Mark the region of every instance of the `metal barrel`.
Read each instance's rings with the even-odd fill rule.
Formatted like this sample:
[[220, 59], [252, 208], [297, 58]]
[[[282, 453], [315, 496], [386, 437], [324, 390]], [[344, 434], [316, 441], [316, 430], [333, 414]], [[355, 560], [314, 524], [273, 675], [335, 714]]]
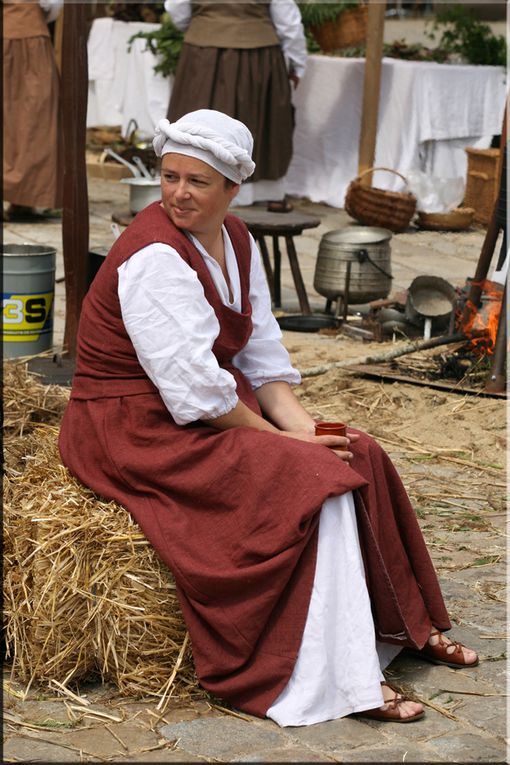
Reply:
[[34, 355], [50, 349], [53, 342], [53, 321], [55, 286], [55, 274], [56, 248], [44, 245], [19, 244], [3, 244], [3, 354], [4, 358], [11, 358]]

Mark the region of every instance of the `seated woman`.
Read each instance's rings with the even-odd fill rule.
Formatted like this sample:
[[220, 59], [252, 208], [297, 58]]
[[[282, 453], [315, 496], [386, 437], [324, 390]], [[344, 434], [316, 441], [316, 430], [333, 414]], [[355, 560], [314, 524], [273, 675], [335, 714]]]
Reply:
[[252, 136], [243, 123], [213, 110], [198, 110], [172, 123], [161, 120], [154, 141], [155, 152], [162, 157], [161, 199], [141, 211], [113, 245], [84, 300], [78, 335], [76, 372], [59, 439], [62, 460], [74, 476], [103, 497], [118, 501], [131, 513], [174, 576], [192, 644], [197, 677], [204, 688], [250, 714], [270, 717], [281, 725], [304, 725], [354, 714], [386, 721], [411, 722], [423, 717], [423, 705], [405, 699], [385, 682], [382, 671], [403, 647], [419, 651], [421, 657], [459, 668], [478, 664], [476, 654], [442, 635], [451, 626], [435, 573], [409, 499], [389, 457], [370, 437], [354, 429], [345, 436], [315, 436], [315, 423], [291, 390], [300, 380], [281, 341], [258, 251], [242, 220], [227, 211], [241, 184], [253, 171]]

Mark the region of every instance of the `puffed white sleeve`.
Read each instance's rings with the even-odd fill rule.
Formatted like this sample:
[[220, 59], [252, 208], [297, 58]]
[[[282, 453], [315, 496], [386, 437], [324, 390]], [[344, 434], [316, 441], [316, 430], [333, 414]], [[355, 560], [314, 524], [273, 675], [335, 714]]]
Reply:
[[118, 293], [124, 325], [133, 345], [142, 368], [158, 389], [165, 405], [178, 425], [183, 425], [203, 418], [207, 419], [224, 415], [233, 409], [238, 401], [235, 380], [231, 374], [219, 366], [212, 349], [220, 329], [216, 315], [205, 297], [203, 287], [196, 274], [172, 247], [158, 243], [145, 247], [133, 255], [118, 268]]
[[169, 15], [175, 27], [181, 31], [185, 31], [189, 25], [192, 15], [191, 0], [165, 0], [164, 5], [164, 9]]
[[271, 0], [270, 7], [270, 14], [284, 54], [288, 60], [291, 69], [300, 79], [303, 75], [306, 67], [307, 55], [306, 39], [300, 11], [294, 0]]
[[39, 4], [45, 14], [47, 24], [56, 20], [63, 6], [64, 0], [39, 0]]
[[259, 251], [253, 238], [250, 234], [251, 244], [251, 254], [250, 287], [249, 296], [252, 308], [252, 321], [253, 329], [249, 341], [241, 351], [233, 358], [233, 363], [248, 379], [253, 389], [257, 388], [266, 383], [274, 381], [285, 381], [292, 385], [298, 385], [301, 381], [301, 377], [298, 371], [292, 366], [288, 352], [282, 342], [282, 332], [271, 310], [271, 298]]

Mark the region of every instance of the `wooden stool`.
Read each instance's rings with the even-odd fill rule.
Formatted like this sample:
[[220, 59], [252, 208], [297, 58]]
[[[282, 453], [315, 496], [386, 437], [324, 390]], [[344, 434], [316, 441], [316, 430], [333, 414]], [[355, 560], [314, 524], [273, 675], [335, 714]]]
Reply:
[[[235, 208], [230, 211], [239, 217], [244, 221], [260, 248], [271, 296], [275, 307], [281, 308], [281, 253], [278, 238], [284, 237], [292, 275], [299, 301], [301, 313], [305, 315], [311, 314], [309, 303], [298, 260], [293, 238], [302, 233], [304, 229], [317, 227], [321, 222], [319, 217], [294, 211], [287, 213], [280, 213], [268, 212], [265, 208], [255, 209], [239, 209]], [[265, 237], [271, 235], [273, 243], [274, 271], [271, 263]]]

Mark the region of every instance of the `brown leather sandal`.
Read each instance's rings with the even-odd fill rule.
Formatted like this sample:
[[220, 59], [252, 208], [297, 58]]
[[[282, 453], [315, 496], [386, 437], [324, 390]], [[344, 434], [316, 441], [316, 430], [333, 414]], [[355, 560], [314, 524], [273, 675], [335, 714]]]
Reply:
[[[406, 649], [411, 653], [422, 659], [438, 665], [444, 665], [453, 668], [466, 668], [478, 666], [479, 662], [478, 656], [474, 662], [468, 663], [465, 661], [463, 651], [462, 653], [463, 644], [457, 641], [446, 642], [442, 639], [444, 635], [438, 630], [433, 630], [430, 636], [439, 635], [439, 642], [435, 645], [431, 645], [428, 641], [423, 648], [419, 650], [415, 649]], [[453, 646], [453, 650], [447, 651]]]
[[395, 688], [387, 682], [383, 682], [381, 685], [387, 686], [397, 694], [393, 699], [383, 702], [386, 709], [378, 708], [354, 713], [352, 717], [361, 717], [376, 720], [383, 722], [408, 723], [416, 721], [424, 717], [425, 712], [423, 710], [407, 717], [401, 717], [399, 707], [403, 702], [412, 700], [403, 695]]

